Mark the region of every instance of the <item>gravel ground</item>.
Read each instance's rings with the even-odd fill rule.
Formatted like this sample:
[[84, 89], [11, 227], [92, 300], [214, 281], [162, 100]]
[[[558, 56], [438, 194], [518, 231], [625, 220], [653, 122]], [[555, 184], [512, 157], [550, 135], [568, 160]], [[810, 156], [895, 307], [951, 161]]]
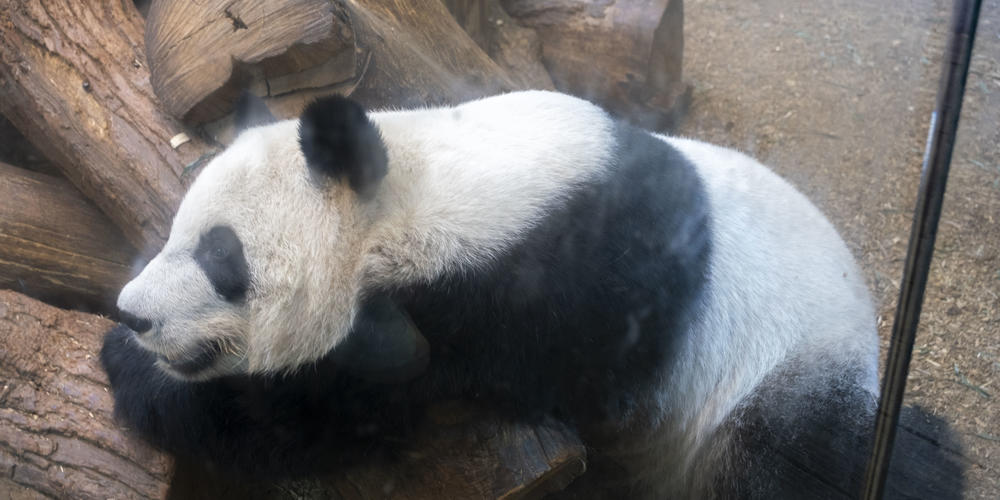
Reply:
[[[802, 190], [828, 214], [862, 264], [879, 308], [878, 326], [886, 352], [917, 190], [929, 115], [933, 107], [950, 14], [950, 2], [939, 0], [799, 0], [724, 1], [690, 0], [685, 1], [685, 77], [694, 87], [692, 107], [678, 133], [741, 149], [768, 164]], [[908, 384], [907, 402], [920, 405], [951, 423], [963, 447], [961, 454], [967, 466], [967, 499], [1000, 499], [1000, 107], [1000, 0], [985, 0], [937, 244]]]

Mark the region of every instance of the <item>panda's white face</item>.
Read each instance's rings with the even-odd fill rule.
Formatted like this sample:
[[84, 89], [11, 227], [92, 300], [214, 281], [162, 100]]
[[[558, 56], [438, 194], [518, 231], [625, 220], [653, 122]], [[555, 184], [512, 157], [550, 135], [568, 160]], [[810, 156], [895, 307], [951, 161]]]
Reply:
[[125, 321], [136, 330], [138, 343], [158, 355], [160, 367], [170, 374], [183, 379], [204, 379], [227, 374], [274, 371], [304, 364], [330, 350], [347, 330], [355, 308], [358, 273], [358, 241], [342, 235], [341, 224], [355, 224], [352, 214], [353, 196], [344, 196], [347, 187], [313, 180], [298, 142], [298, 120], [249, 129], [205, 167], [185, 197], [175, 217], [169, 238], [161, 252], [121, 292], [117, 303]]

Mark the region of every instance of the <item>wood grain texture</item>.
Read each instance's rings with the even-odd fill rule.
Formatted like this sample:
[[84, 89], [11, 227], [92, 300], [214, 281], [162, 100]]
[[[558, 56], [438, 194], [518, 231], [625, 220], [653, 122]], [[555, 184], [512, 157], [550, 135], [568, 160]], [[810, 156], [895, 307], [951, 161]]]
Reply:
[[159, 110], [150, 84], [142, 44], [143, 21], [131, 2], [116, 0], [0, 0], [0, 111], [125, 233], [134, 246], [150, 255], [166, 241], [172, 216], [189, 182], [184, 169], [214, 150], [187, 130], [191, 140], [175, 149], [169, 144], [172, 137], [186, 131], [182, 125]]
[[112, 326], [111, 320], [83, 313], [63, 311], [11, 291], [0, 291], [0, 479], [0, 498], [56, 498], [97, 499], [162, 498], [166, 493], [171, 465], [167, 457], [128, 437], [111, 418], [112, 398], [97, 355], [104, 332]]
[[373, 457], [358, 465], [334, 472], [326, 477], [277, 483], [261, 484], [226, 478], [198, 468], [195, 464], [180, 463], [168, 498], [172, 500], [282, 500], [305, 499], [355, 500], [390, 498], [395, 500], [486, 499], [522, 500], [542, 498], [546, 493], [562, 490], [585, 470], [586, 451], [575, 434], [552, 419], [535, 425], [509, 423], [459, 401], [432, 407], [426, 421], [394, 457]]
[[[403, 107], [461, 102], [472, 98], [525, 87], [494, 61], [466, 34], [439, 0], [207, 0], [200, 2], [175, 2], [168, 0], [154, 0], [149, 11], [146, 39], [154, 86], [168, 113], [192, 122], [220, 122], [230, 112], [240, 90], [247, 88], [265, 98], [277, 116], [285, 118], [296, 116], [307, 103], [319, 96], [334, 93], [350, 95], [370, 107]], [[215, 135], [222, 142], [230, 137], [226, 132]], [[211, 128], [225, 129], [225, 124]]]
[[[230, 112], [241, 90], [263, 81], [265, 95], [278, 95], [302, 88], [326, 87], [355, 77], [357, 54], [355, 50], [354, 32], [346, 18], [343, 7], [328, 0], [289, 0], [281, 1], [259, 0], [209, 0], [202, 2], [179, 2], [167, 0], [151, 2], [145, 33], [147, 56], [150, 64], [151, 82], [166, 111], [187, 121], [202, 122], [216, 119]], [[314, 69], [308, 76], [301, 73]]]
[[371, 103], [390, 103], [405, 106], [415, 106], [423, 104], [448, 104], [462, 102], [472, 98], [520, 88], [511, 79], [462, 29], [439, 0], [350, 0], [345, 2], [353, 15], [352, 20], [359, 31], [359, 45], [372, 56], [371, 67], [351, 95]]
[[599, 102], [618, 114], [646, 127], [657, 129], [670, 124], [687, 89], [682, 83], [683, 31], [683, 0], [499, 0], [506, 11], [521, 24], [535, 29], [542, 41], [543, 61], [557, 89]]
[[400, 463], [346, 471], [334, 483], [337, 492], [346, 500], [371, 498], [390, 487], [393, 497], [402, 500], [427, 500], [443, 498], [510, 499], [540, 498], [549, 491], [560, 490], [584, 470], [585, 451], [575, 435], [551, 419], [537, 426], [508, 423], [459, 403], [433, 408], [427, 423], [419, 429]]
[[457, 22], [487, 55], [508, 72], [511, 78], [521, 87], [536, 89], [554, 89], [554, 85], [546, 69], [542, 63], [542, 51], [541, 42], [535, 30], [520, 25], [506, 13], [498, 0], [442, 0]]
[[74, 308], [107, 311], [113, 310], [118, 291], [128, 280], [135, 251], [113, 223], [64, 179], [26, 170], [0, 163], [0, 287], [17, 290], [40, 299]]

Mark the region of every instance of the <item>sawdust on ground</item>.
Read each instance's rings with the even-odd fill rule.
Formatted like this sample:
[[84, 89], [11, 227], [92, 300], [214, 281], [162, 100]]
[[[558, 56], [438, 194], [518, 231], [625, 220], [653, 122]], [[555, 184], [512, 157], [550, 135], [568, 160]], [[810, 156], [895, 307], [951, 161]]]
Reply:
[[[678, 133], [740, 149], [766, 162], [815, 201], [834, 222], [863, 266], [878, 305], [878, 324], [885, 354], [896, 302], [918, 183], [929, 118], [934, 102], [952, 3], [941, 0], [892, 0], [884, 3], [861, 0], [763, 0], [758, 2], [689, 0], [685, 2], [685, 79], [694, 85], [692, 106]], [[984, 1], [948, 188], [908, 384], [907, 402], [919, 404], [952, 425], [962, 445], [968, 485], [966, 499], [1000, 499], [1000, 0]]]

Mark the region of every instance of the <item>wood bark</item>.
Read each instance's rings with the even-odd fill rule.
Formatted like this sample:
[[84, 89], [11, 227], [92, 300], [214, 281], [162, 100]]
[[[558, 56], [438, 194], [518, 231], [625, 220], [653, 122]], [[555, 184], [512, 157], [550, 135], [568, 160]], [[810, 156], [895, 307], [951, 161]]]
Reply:
[[547, 85], [546, 80], [530, 86], [522, 76], [516, 79], [494, 61], [461, 29], [439, 0], [304, 0], [272, 2], [261, 0], [207, 0], [203, 2], [180, 2], [153, 0], [147, 20], [146, 41], [154, 88], [168, 113], [194, 123], [218, 121], [230, 112], [240, 90], [247, 88], [269, 99], [269, 104], [280, 117], [293, 117], [311, 98], [332, 93], [348, 94], [370, 107], [408, 106], [456, 102], [512, 89]]
[[10, 291], [0, 291], [0, 498], [71, 498], [86, 499], [129, 498], [162, 498], [167, 492], [170, 467], [169, 458], [130, 438], [111, 418], [112, 400], [97, 354], [103, 334], [113, 325], [110, 320], [84, 313], [63, 311]]
[[683, 51], [683, 0], [499, 0], [506, 11], [521, 24], [535, 29], [542, 41], [543, 61], [558, 89], [599, 102], [618, 114], [648, 128], [662, 128], [671, 124], [681, 110], [687, 89], [681, 82], [681, 66]]
[[343, 19], [348, 15], [338, 3], [322, 0], [269, 1], [265, 0], [211, 0], [203, 2], [178, 2], [166, 0], [151, 2], [145, 32], [145, 42], [153, 87], [167, 112], [188, 121], [198, 123], [215, 120], [229, 113], [240, 91], [257, 85], [263, 95], [279, 95], [301, 88], [324, 87], [354, 78], [358, 59], [354, 49], [355, 32]]
[[72, 183], [110, 217], [136, 247], [149, 255], [157, 250], [168, 236], [171, 218], [191, 176], [185, 175], [187, 167], [196, 166], [213, 148], [188, 132], [189, 140], [173, 148], [186, 128], [159, 109], [151, 88], [142, 45], [143, 21], [130, 1], [112, 0], [0, 0], [0, 111], [39, 149], [48, 156]]
[[542, 63], [542, 51], [541, 42], [535, 30], [521, 26], [503, 9], [498, 0], [442, 0], [457, 22], [487, 55], [508, 72], [510, 76], [521, 88], [546, 89], [553, 89], [554, 85], [546, 69]]
[[436, 500], [448, 498], [517, 500], [542, 498], [546, 493], [561, 490], [585, 470], [585, 451], [575, 435], [563, 426], [551, 420], [535, 426], [507, 423], [463, 403], [456, 402], [433, 407], [426, 423], [415, 432], [398, 457], [374, 459], [321, 478], [266, 484], [239, 482], [218, 476], [189, 464], [180, 463], [168, 499], [240, 500], [255, 499], [283, 500], [306, 499], [357, 500], [376, 498], [392, 498], [396, 500]]
[[0, 113], [0, 161], [32, 171], [62, 178], [61, 172], [24, 137], [22, 133]]
[[49, 302], [76, 308], [106, 311], [112, 311], [118, 291], [129, 279], [134, 250], [121, 233], [96, 207], [64, 179], [26, 170], [0, 163], [0, 288], [14, 289]]
[[398, 103], [405, 106], [462, 102], [472, 98], [520, 88], [510, 79], [508, 75], [475, 44], [461, 28], [439, 0], [354, 0], [345, 2], [354, 17], [362, 45], [366, 44], [373, 57], [367, 78], [363, 77], [351, 95], [371, 104], [383, 106], [387, 103]]

